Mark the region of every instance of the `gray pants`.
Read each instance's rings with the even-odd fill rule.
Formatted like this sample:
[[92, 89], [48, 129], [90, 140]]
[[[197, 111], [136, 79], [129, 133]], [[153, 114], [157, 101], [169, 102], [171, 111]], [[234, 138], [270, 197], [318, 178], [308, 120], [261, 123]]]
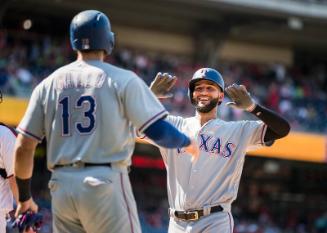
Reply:
[[53, 230], [54, 233], [141, 233], [141, 229], [137, 213], [136, 204], [132, 191], [128, 174], [127, 169], [115, 169], [108, 167], [90, 167], [82, 168], [63, 167], [54, 170], [49, 184], [52, 198]]
[[232, 233], [233, 231], [234, 222], [232, 217], [230, 213], [228, 212], [219, 212], [217, 213], [213, 213], [209, 215], [200, 218], [199, 220], [195, 221], [188, 221], [178, 220], [175, 218], [171, 217], [170, 220], [168, 233]]

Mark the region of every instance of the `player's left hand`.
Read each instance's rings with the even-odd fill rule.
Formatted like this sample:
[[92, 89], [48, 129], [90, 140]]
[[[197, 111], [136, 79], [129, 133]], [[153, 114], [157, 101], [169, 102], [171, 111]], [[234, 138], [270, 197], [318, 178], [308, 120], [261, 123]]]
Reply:
[[154, 93], [157, 98], [169, 98], [173, 96], [173, 94], [171, 93], [169, 93], [171, 89], [175, 84], [177, 80], [177, 76], [173, 76], [167, 73], [163, 73], [159, 72], [153, 81], [150, 86], [150, 90]]
[[24, 202], [18, 202], [16, 211], [15, 215], [16, 219], [20, 214], [24, 213], [29, 210], [34, 213], [38, 212], [38, 205], [36, 204], [32, 198], [30, 198], [30, 199]]
[[246, 110], [250, 109], [255, 106], [255, 103], [251, 97], [249, 93], [244, 85], [238, 85], [234, 83], [226, 88], [225, 90], [229, 97], [231, 98], [232, 102], [230, 102], [226, 103], [227, 106], [236, 107], [241, 109]]

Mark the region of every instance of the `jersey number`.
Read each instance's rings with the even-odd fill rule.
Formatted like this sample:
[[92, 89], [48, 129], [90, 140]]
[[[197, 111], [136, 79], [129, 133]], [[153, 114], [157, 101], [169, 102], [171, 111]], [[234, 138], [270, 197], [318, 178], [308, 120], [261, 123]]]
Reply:
[[[85, 119], [87, 122], [86, 124], [85, 121], [81, 122], [76, 122], [75, 126], [77, 131], [82, 134], [86, 134], [91, 132], [94, 129], [95, 125], [95, 116], [96, 102], [93, 96], [82, 96], [76, 101], [75, 108], [76, 109], [82, 108], [84, 104], [87, 104], [87, 109], [83, 112]], [[70, 136], [70, 106], [69, 97], [65, 97], [59, 101], [60, 105], [62, 105], [62, 135], [65, 136]]]

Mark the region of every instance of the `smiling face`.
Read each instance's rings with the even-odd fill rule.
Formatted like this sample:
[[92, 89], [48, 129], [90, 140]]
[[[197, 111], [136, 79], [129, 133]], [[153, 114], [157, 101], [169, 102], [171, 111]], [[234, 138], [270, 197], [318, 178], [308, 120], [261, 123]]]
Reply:
[[192, 104], [196, 107], [197, 111], [203, 113], [207, 113], [211, 111], [216, 107], [218, 103], [222, 101], [224, 97], [224, 93], [222, 91], [220, 87], [213, 82], [208, 80], [202, 80], [197, 82], [196, 81], [193, 93]]

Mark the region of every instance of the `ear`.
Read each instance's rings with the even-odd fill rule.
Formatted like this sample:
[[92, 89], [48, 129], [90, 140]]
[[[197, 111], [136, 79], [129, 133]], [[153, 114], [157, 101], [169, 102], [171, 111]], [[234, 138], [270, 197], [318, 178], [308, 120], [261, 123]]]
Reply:
[[224, 92], [220, 92], [218, 96], [218, 105], [219, 105], [223, 102], [224, 96]]
[[224, 92], [220, 92], [222, 93], [219, 93], [219, 98], [218, 96], [219, 102], [222, 102], [224, 98]]

